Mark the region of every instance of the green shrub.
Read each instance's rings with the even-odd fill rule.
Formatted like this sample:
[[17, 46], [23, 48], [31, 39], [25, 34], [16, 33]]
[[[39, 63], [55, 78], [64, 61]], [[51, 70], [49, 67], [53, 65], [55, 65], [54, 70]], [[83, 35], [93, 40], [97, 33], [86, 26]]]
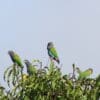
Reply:
[[7, 83], [10, 88], [9, 91], [3, 91], [5, 90], [4, 88], [0, 88], [0, 100], [99, 100], [100, 98], [100, 76], [99, 74], [97, 78], [93, 78], [85, 77], [81, 79], [78, 78], [80, 77], [75, 74], [77, 74], [76, 69], [75, 65], [73, 65], [73, 71], [72, 75], [67, 74], [63, 75], [60, 68], [53, 63], [55, 62], [50, 62], [50, 64], [48, 66], [44, 67], [42, 66], [42, 62], [41, 62], [38, 60], [34, 60], [31, 66], [35, 68], [33, 75], [29, 75], [28, 73], [22, 73], [22, 76], [21, 73], [21, 68], [18, 66], [14, 65], [10, 67], [8, 67], [4, 74], [4, 79]]

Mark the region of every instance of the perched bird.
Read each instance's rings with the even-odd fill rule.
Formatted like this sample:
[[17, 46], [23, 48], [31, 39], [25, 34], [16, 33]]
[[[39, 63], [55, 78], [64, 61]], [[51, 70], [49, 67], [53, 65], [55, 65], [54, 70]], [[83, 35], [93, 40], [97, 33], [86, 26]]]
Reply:
[[93, 72], [93, 69], [91, 68], [88, 69], [82, 72], [83, 71], [79, 71], [81, 70], [77, 67], [76, 69], [79, 75], [78, 79], [80, 79], [78, 80], [82, 79], [89, 77]]
[[49, 42], [47, 46], [48, 54], [50, 58], [51, 59], [55, 60], [58, 64], [60, 63], [58, 55], [56, 50], [52, 42]]
[[29, 75], [33, 75], [36, 71], [36, 69], [28, 60], [24, 60], [25, 63], [27, 68], [27, 72]]
[[16, 64], [21, 67], [23, 67], [23, 65], [21, 61], [21, 59], [18, 54], [17, 55], [14, 51], [10, 50], [9, 52], [8, 50], [8, 53], [12, 60], [14, 64]]
[[23, 65], [21, 61], [21, 59], [18, 54], [17, 55], [14, 51], [10, 50], [9, 52], [8, 50], [8, 53], [11, 58], [13, 62], [14, 63], [21, 67], [23, 67]]

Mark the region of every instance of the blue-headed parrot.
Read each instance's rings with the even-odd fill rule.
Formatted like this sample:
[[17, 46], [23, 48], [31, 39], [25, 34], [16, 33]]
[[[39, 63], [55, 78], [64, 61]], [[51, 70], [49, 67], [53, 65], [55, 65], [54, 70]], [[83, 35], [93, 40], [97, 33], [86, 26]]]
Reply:
[[48, 54], [50, 58], [51, 59], [55, 60], [59, 65], [60, 61], [56, 50], [53, 43], [51, 42], [49, 42], [47, 46]]
[[23, 67], [23, 65], [21, 61], [21, 59], [18, 54], [17, 55], [14, 51], [10, 50], [9, 52], [8, 50], [8, 53], [12, 60], [14, 64], [16, 64], [21, 67]]
[[32, 75], [36, 73], [36, 68], [31, 64], [32, 63], [27, 60], [24, 60], [25, 63], [27, 68], [27, 73], [30, 75]]
[[77, 67], [76, 69], [79, 75], [78, 79], [80, 79], [78, 80], [82, 79], [89, 77], [93, 72], [93, 70], [94, 69], [90, 68], [84, 71], [79, 71], [81, 70]]

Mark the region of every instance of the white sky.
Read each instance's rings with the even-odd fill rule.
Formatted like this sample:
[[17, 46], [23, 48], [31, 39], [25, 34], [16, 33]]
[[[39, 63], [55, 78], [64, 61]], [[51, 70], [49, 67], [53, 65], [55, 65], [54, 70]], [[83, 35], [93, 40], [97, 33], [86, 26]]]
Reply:
[[39, 59], [46, 63], [48, 62], [48, 57], [46, 49], [46, 44], [47, 46], [48, 41], [53, 41], [58, 52], [61, 62], [63, 65], [62, 72], [65, 73], [70, 73], [72, 70], [72, 66], [71, 68], [72, 63], [76, 63], [82, 70], [92, 67], [94, 70], [93, 76], [98, 76], [96, 75], [100, 73], [100, 45], [99, 47], [100, 39], [100, 0], [0, 0], [0, 83], [4, 83], [3, 80], [3, 73], [6, 68], [10, 65], [12, 64], [12, 63], [7, 53], [9, 49], [10, 50], [14, 50], [15, 51], [21, 56], [22, 60], [26, 59], [26, 58], [30, 60], [35, 59], [33, 58]]

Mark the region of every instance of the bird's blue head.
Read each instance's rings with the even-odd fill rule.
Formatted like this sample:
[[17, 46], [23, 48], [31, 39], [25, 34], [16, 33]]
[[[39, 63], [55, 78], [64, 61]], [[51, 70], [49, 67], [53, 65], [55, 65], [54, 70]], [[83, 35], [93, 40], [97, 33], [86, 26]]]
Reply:
[[12, 56], [14, 55], [14, 51], [10, 50], [9, 49], [8, 53], [11, 57]]
[[48, 42], [47, 49], [49, 49], [53, 47], [54, 47], [53, 42]]
[[24, 60], [25, 63], [28, 68], [31, 64], [28, 60]]
[[87, 69], [91, 72], [91, 75], [93, 73], [93, 69], [91, 68]]

